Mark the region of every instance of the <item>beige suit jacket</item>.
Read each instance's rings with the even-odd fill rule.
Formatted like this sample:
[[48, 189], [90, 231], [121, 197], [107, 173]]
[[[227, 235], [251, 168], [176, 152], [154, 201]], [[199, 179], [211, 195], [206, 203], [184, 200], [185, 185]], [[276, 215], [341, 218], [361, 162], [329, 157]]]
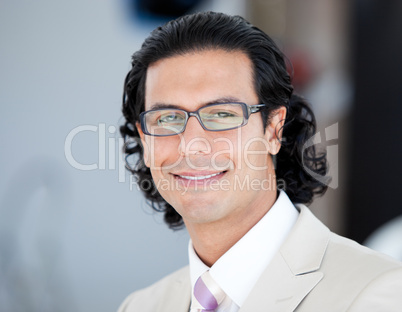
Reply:
[[[368, 312], [375, 311], [382, 312], [395, 311], [402, 312], [402, 263], [364, 247], [355, 242], [337, 235], [333, 233], [317, 219], [313, 215], [307, 207], [299, 205], [300, 215], [294, 227], [285, 242], [259, 279], [239, 312], [280, 312], [336, 312], [348, 311], [353, 312]], [[133, 293], [120, 305], [119, 312], [189, 312], [191, 286], [188, 266], [162, 279], [151, 286]]]

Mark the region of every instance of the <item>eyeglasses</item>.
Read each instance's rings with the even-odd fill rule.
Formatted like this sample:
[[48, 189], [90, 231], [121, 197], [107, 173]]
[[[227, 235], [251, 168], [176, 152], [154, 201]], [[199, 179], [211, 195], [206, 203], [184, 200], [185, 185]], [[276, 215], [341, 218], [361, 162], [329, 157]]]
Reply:
[[179, 134], [184, 132], [189, 118], [193, 116], [197, 118], [203, 129], [210, 131], [225, 131], [241, 127], [246, 125], [251, 114], [259, 112], [265, 104], [250, 105], [240, 102], [233, 102], [229, 103], [223, 103], [211, 104], [200, 108], [192, 113], [181, 109], [167, 108], [156, 109], [143, 112], [140, 115], [141, 128], [144, 134], [154, 136], [170, 136]]

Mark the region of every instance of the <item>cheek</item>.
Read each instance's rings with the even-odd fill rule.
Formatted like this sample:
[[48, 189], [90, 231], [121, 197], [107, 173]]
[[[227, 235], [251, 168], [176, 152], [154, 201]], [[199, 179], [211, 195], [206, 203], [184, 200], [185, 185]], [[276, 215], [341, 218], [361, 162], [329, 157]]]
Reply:
[[265, 137], [261, 126], [258, 122], [255, 126], [251, 123], [249, 124], [254, 126], [252, 127], [246, 126], [243, 130], [239, 139], [239, 146], [237, 146], [236, 161], [245, 171], [252, 170], [263, 170], [267, 169], [268, 160], [269, 156], [269, 145]]
[[146, 166], [146, 167], [150, 168], [151, 163], [150, 156], [152, 153], [151, 149], [150, 151], [150, 145], [151, 147], [148, 137], [144, 137], [146, 138], [141, 140], [143, 149], [143, 154], [144, 162]]
[[243, 155], [244, 159], [244, 162], [254, 169], [258, 168], [259, 169], [267, 169], [266, 167], [269, 156], [269, 144], [265, 139], [260, 137], [261, 138], [253, 138], [245, 144]]
[[166, 163], [170, 163], [173, 160], [179, 157], [177, 141], [176, 137], [159, 137], [147, 136], [146, 141], [146, 146], [144, 146], [144, 160], [147, 159], [148, 161], [148, 167], [153, 168], [159, 168], [163, 167]]
[[236, 167], [236, 160], [239, 148], [240, 147], [237, 141], [238, 135], [236, 130], [230, 130], [232, 131], [212, 132], [205, 132], [209, 135], [205, 139], [208, 143], [209, 147], [208, 148], [209, 151], [205, 154], [205, 157], [199, 157], [200, 162], [212, 169], [220, 171], [232, 169]]
[[235, 168], [242, 169], [246, 166], [245, 170], [249, 167], [254, 168], [266, 165], [268, 157], [268, 152], [269, 148], [268, 143], [262, 135], [257, 131], [250, 133], [249, 128], [246, 132], [241, 128], [237, 131], [233, 131], [225, 133], [225, 136], [215, 138], [213, 141], [212, 156], [212, 163], [223, 166], [229, 166], [233, 169]]

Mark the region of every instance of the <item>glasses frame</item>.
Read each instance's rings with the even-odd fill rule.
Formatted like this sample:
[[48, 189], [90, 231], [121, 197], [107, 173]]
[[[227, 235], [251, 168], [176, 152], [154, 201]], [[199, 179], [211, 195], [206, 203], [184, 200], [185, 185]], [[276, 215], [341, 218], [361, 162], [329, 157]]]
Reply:
[[[161, 137], [177, 135], [182, 133], [185, 131], [188, 121], [190, 117], [196, 117], [202, 128], [207, 131], [217, 132], [220, 131], [226, 131], [236, 129], [245, 126], [248, 122], [250, 115], [258, 112], [264, 107], [266, 107], [266, 104], [249, 105], [245, 103], [241, 102], [225, 102], [219, 103], [211, 104], [201, 107], [195, 111], [190, 112], [183, 109], [175, 108], [163, 108], [145, 111], [139, 114], [141, 128], [142, 132], [146, 135]], [[244, 118], [243, 122], [238, 126], [226, 129], [210, 129], [206, 128], [202, 121], [200, 116], [198, 112], [206, 107], [221, 105], [225, 105], [226, 104], [240, 104], [243, 110]], [[162, 111], [165, 110], [173, 110], [180, 111], [184, 113], [186, 118], [184, 123], [183, 130], [179, 132], [170, 134], [153, 134], [149, 132], [146, 128], [145, 121], [145, 117], [147, 113], [157, 111]]]

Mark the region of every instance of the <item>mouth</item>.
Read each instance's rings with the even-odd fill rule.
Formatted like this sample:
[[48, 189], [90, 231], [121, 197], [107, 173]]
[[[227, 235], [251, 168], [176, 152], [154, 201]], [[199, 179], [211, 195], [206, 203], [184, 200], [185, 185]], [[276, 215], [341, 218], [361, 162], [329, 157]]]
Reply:
[[183, 179], [192, 180], [203, 180], [218, 176], [219, 175], [223, 174], [227, 171], [223, 171], [221, 172], [205, 175], [175, 175], [178, 177]]
[[212, 172], [188, 172], [177, 174], [173, 174], [174, 178], [180, 181], [186, 181], [189, 183], [205, 183], [211, 181], [220, 179], [227, 171], [226, 169], [225, 171], [210, 173]]

